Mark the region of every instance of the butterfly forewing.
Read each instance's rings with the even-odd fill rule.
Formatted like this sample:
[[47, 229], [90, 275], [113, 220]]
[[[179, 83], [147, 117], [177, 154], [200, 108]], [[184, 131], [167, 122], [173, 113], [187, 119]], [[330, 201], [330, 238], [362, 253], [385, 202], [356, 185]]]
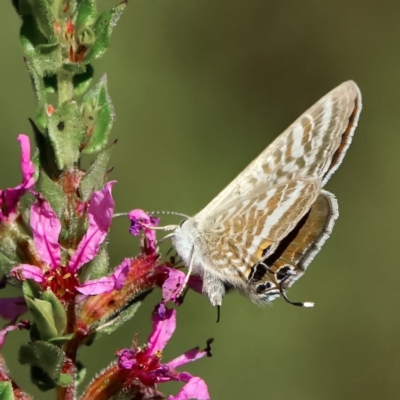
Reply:
[[311, 178], [319, 178], [325, 183], [341, 162], [349, 145], [356, 126], [361, 108], [361, 96], [357, 85], [349, 80], [332, 90], [301, 116], [280, 135], [212, 201], [199, 214], [209, 215], [216, 211], [228, 201], [241, 197], [258, 186], [270, 187], [272, 185], [294, 179]]
[[307, 213], [314, 202], [320, 191], [320, 181], [311, 179], [291, 181], [274, 186], [267, 191], [257, 188], [244, 196], [240, 202], [231, 202], [223, 209], [205, 221], [205, 226], [198, 226], [202, 233], [200, 246], [203, 250], [203, 255], [211, 265], [217, 265], [221, 269], [233, 266], [243, 273], [257, 261], [261, 260], [265, 249], [276, 244], [286, 236], [296, 225], [299, 220]]

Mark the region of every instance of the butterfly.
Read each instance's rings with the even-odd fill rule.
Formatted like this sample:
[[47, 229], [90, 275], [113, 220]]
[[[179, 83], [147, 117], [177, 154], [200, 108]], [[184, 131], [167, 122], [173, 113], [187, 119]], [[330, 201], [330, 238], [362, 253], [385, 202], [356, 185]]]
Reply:
[[256, 303], [265, 304], [281, 296], [289, 303], [300, 306], [312, 307], [314, 303], [304, 302], [291, 302], [286, 295], [287, 289], [304, 274], [309, 264], [327, 239], [338, 216], [338, 206], [335, 195], [322, 189], [340, 164], [351, 142], [361, 110], [361, 93], [354, 81], [347, 81], [332, 90], [302, 115], [279, 136], [198, 214], [183, 221], [172, 233], [172, 242], [178, 254], [189, 269], [188, 276], [192, 274], [200, 276], [203, 282], [202, 289], [213, 305], [220, 306], [227, 291], [234, 288]]

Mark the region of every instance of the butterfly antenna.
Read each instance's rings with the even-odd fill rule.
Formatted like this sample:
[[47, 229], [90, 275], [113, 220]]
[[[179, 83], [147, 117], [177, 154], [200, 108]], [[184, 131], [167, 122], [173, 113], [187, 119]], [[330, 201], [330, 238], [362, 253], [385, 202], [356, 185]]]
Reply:
[[[166, 211], [152, 211], [147, 213], [150, 215], [158, 214], [169, 215], [173, 215], [183, 217], [187, 219], [191, 218], [185, 214], [176, 212]], [[172, 231], [174, 230], [179, 226], [175, 224], [171, 224], [173, 225], [169, 225], [158, 227], [153, 226], [151, 227], [146, 227], [149, 229], [155, 230]], [[175, 235], [174, 231], [173, 233], [167, 235], [163, 238], [162, 238], [160, 242], [162, 242], [171, 237]]]
[[312, 302], [292, 302], [287, 296], [283, 288], [280, 288], [280, 293], [286, 302], [292, 305], [297, 306], [309, 308], [314, 307], [314, 303]]
[[187, 219], [191, 218], [188, 215], [181, 213], [170, 211], [152, 211], [147, 213], [151, 215], [155, 214], [170, 215], [171, 215], [183, 217]]

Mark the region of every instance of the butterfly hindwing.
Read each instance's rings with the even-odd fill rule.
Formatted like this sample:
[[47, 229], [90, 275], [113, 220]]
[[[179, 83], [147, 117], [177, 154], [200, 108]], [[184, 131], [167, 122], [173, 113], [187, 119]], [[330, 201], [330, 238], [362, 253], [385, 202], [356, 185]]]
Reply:
[[308, 213], [300, 220], [295, 228], [281, 241], [272, 255], [266, 258], [260, 263], [254, 265], [251, 272], [248, 287], [249, 294], [255, 302], [270, 301], [280, 292], [280, 285], [284, 289], [289, 287], [304, 274], [308, 265], [324, 244], [333, 228], [334, 223], [338, 216], [338, 208], [336, 199], [330, 192], [322, 191]]

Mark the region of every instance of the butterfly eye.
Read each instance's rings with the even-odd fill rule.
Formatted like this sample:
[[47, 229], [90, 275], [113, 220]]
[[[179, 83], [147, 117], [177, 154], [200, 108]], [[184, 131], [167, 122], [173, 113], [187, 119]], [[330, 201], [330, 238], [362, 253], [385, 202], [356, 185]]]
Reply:
[[183, 225], [187, 220], [188, 219], [186, 219], [182, 220], [179, 224], [180, 229]]

